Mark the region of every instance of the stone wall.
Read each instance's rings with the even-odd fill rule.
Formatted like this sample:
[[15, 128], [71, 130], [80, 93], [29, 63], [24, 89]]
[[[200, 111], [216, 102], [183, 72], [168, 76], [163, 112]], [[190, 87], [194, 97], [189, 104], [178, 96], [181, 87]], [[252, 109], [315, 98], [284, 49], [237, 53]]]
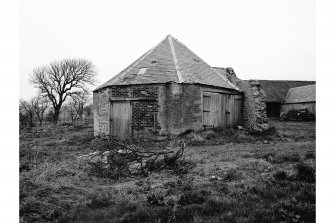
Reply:
[[196, 85], [170, 83], [159, 89], [159, 111], [158, 115], [161, 128], [160, 134], [178, 134], [185, 131], [189, 129], [196, 130], [202, 129], [202, 112], [201, 91], [200, 87]]
[[109, 110], [110, 104], [109, 100], [110, 90], [108, 89], [103, 89], [97, 92], [93, 92], [93, 112], [94, 132], [94, 136], [103, 135], [108, 135], [110, 126], [109, 123]]
[[131, 127], [133, 136], [137, 136], [139, 133], [148, 132], [152, 133], [159, 132], [160, 128], [157, 118], [158, 108], [158, 90], [159, 86], [145, 85], [134, 85], [132, 86], [114, 86], [97, 91], [93, 93], [94, 115], [94, 135], [108, 135], [110, 126], [109, 122], [110, 118], [110, 109], [111, 101], [116, 100], [130, 100], [132, 108], [132, 114]]
[[269, 128], [266, 112], [266, 107], [263, 94], [260, 87], [260, 83], [255, 80], [248, 80], [244, 81], [239, 79], [232, 68], [226, 68], [227, 76], [229, 80], [240, 88], [244, 93], [243, 115], [244, 119], [244, 127], [250, 131], [263, 131]]
[[112, 86], [93, 93], [94, 115], [94, 132], [95, 136], [109, 134], [110, 101], [117, 100], [130, 100], [132, 108], [132, 117], [131, 126], [133, 137], [144, 136], [148, 136], [154, 134], [166, 135], [171, 134], [178, 134], [189, 129], [198, 130], [202, 130], [202, 115], [201, 88], [196, 85], [170, 83], [157, 85]]

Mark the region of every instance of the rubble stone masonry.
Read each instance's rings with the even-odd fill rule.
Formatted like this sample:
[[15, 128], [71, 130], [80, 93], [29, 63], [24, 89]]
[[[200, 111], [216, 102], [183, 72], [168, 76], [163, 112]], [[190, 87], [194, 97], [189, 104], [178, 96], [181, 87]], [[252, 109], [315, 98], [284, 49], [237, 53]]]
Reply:
[[131, 123], [132, 136], [148, 136], [154, 134], [164, 135], [173, 134], [178, 134], [189, 129], [198, 130], [202, 130], [202, 113], [201, 90], [199, 86], [188, 84], [166, 83], [168, 84], [144, 85], [120, 86], [113, 86], [94, 92], [93, 96], [94, 106], [94, 131], [95, 135], [108, 135], [110, 126], [109, 122], [110, 112], [110, 106], [113, 101], [130, 101], [132, 110]]
[[[164, 84], [139, 85], [123, 86], [112, 86], [104, 88], [94, 92], [93, 96], [94, 110], [94, 135], [108, 135], [110, 131], [111, 102], [116, 101], [130, 101], [132, 110], [131, 121], [131, 134], [135, 137], [139, 136], [157, 134], [161, 135], [178, 134], [191, 129], [196, 131], [203, 129], [202, 120], [202, 89], [199, 85], [189, 84], [168, 83]], [[264, 96], [260, 88], [259, 82], [252, 80], [244, 81], [237, 78], [234, 72], [231, 68], [227, 68], [227, 76], [229, 80], [240, 88], [244, 92], [243, 113], [244, 125], [247, 130], [254, 131], [265, 131], [268, 127], [268, 123], [266, 115], [266, 106], [264, 100]]]
[[227, 76], [230, 81], [234, 84], [238, 86], [244, 93], [243, 115], [244, 119], [244, 125], [247, 130], [252, 131], [263, 131], [269, 128], [268, 122], [266, 114], [266, 105], [264, 100], [264, 96], [261, 90], [259, 81], [255, 80], [240, 80], [236, 75], [232, 68], [227, 68], [226, 70], [228, 74]]

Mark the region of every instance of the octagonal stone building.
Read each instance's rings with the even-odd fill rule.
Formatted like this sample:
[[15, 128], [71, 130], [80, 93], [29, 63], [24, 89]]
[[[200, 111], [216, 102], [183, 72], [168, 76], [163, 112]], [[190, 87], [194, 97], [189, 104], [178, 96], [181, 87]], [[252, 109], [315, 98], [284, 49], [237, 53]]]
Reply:
[[140, 136], [148, 134], [164, 135], [173, 134], [179, 134], [187, 130], [199, 131], [204, 129], [217, 127], [228, 128], [243, 123], [243, 111], [254, 107], [246, 106], [244, 98], [244, 93], [238, 85], [242, 82], [223, 68], [213, 68], [175, 38], [169, 35], [167, 37], [114, 77], [93, 91], [94, 119], [94, 135], [111, 135], [123, 138]]

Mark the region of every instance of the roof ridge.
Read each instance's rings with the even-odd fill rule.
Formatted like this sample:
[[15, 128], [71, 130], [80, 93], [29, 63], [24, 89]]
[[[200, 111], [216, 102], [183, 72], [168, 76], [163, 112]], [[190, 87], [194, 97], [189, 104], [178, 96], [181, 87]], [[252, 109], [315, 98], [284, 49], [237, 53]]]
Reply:
[[[127, 67], [124, 69], [118, 74], [107, 81], [106, 82], [95, 89], [92, 91], [94, 91], [101, 88], [105, 87], [104, 85], [108, 83], [109, 83], [109, 85], [114, 83], [121, 79], [123, 77], [132, 69], [137, 65], [145, 58], [151, 53], [161, 44], [168, 38], [168, 36], [165, 38], [152, 48], [149, 50], [139, 58], [132, 63]], [[112, 81], [112, 80], [114, 81], [111, 83], [108, 82]], [[114, 80], [112, 79], [116, 79]]]
[[170, 34], [166, 37], [168, 38], [170, 47], [174, 62], [178, 78], [179, 83], [183, 83], [184, 81], [181, 73], [180, 70], [177, 57], [175, 50], [175, 48], [173, 42], [173, 38]]
[[287, 100], [289, 97], [290, 92], [292, 88], [290, 88], [287, 92], [284, 99], [284, 102], [287, 101]]
[[213, 68], [202, 59], [196, 54], [182, 43], [178, 40], [177, 39], [172, 37], [176, 42], [177, 42], [183, 47], [189, 51], [200, 60], [205, 64], [215, 73], [225, 81], [231, 86], [235, 89], [240, 91], [240, 89], [232, 83], [225, 77], [220, 73]]

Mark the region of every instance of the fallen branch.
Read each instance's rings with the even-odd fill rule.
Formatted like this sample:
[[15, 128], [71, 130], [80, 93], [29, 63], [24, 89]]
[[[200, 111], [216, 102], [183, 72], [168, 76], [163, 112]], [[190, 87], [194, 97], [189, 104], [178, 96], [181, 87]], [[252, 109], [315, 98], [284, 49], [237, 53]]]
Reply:
[[157, 146], [144, 148], [144, 146], [132, 141], [124, 141], [112, 139], [110, 140], [100, 140], [102, 139], [93, 141], [93, 148], [94, 152], [89, 154], [80, 156], [77, 158], [80, 165], [84, 164], [90, 166], [92, 171], [101, 176], [112, 178], [133, 174], [145, 174], [149, 171], [165, 169], [175, 165], [178, 161], [183, 156], [186, 145], [185, 141], [175, 139], [166, 143], [166, 144], [161, 143]]

